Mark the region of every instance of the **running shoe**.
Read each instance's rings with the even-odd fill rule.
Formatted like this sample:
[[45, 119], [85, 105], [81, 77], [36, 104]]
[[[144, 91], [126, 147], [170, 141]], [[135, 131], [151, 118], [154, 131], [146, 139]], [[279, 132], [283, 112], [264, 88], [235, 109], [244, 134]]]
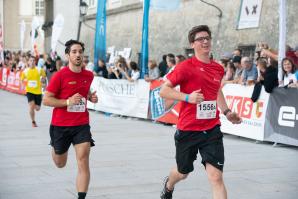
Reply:
[[37, 125], [35, 121], [32, 121], [32, 127], [37, 127]]
[[172, 195], [174, 190], [169, 190], [167, 187], [167, 183], [169, 179], [169, 177], [167, 176], [164, 181], [164, 184], [163, 189], [160, 196], [161, 199], [172, 199]]

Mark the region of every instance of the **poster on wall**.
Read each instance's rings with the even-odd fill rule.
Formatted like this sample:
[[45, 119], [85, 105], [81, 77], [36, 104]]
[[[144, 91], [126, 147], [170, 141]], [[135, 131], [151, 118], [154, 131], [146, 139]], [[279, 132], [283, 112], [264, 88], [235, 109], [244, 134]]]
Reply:
[[237, 29], [255, 28], [259, 27], [260, 16], [261, 12], [262, 4], [262, 0], [242, 0], [241, 2], [238, 20]]

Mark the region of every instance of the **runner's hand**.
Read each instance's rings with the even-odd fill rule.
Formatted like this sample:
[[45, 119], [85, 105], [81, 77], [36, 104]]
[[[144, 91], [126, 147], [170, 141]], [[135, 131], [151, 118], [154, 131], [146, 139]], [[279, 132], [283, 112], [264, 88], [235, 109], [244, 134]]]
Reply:
[[201, 94], [201, 89], [194, 91], [189, 95], [189, 99], [188, 102], [194, 104], [198, 104], [204, 101], [204, 97], [202, 93]]
[[69, 105], [78, 105], [80, 102], [83, 96], [78, 93], [75, 94], [69, 98]]
[[98, 102], [98, 98], [96, 94], [96, 91], [95, 91], [93, 92], [92, 92], [89, 98], [89, 102], [90, 101], [93, 103], [97, 103]]
[[231, 123], [236, 124], [240, 124], [242, 122], [242, 118], [235, 112], [230, 112], [228, 113], [227, 113], [226, 117]]

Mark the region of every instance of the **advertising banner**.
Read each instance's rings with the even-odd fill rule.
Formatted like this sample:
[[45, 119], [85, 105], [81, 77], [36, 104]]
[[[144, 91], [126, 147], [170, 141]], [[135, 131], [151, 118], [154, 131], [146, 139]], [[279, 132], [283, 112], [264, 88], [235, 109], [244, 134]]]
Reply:
[[298, 96], [298, 88], [289, 88], [287, 89], [283, 88], [279, 88], [274, 90], [274, 92], [270, 95], [266, 117], [265, 130], [264, 128], [265, 134], [265, 140], [274, 142], [298, 146], [298, 100], [297, 102]]
[[254, 86], [244, 86], [236, 84], [226, 84], [223, 88], [223, 92], [229, 108], [233, 111], [237, 112], [243, 120], [242, 124], [235, 125], [228, 121], [225, 116], [221, 115], [221, 119], [222, 125], [221, 129], [223, 132], [239, 136], [258, 140], [263, 141], [264, 139], [264, 134], [265, 116], [267, 108], [268, 102], [269, 94], [265, 92], [263, 87], [260, 97], [257, 102], [253, 103], [251, 99], [252, 94]]
[[[130, 82], [126, 80], [119, 80], [105, 79], [101, 77], [95, 77], [91, 86], [91, 91], [97, 91], [97, 95], [98, 95], [100, 99], [98, 103], [94, 105], [94, 110], [100, 111], [122, 115], [127, 116], [142, 118], [147, 118], [148, 113], [149, 95], [149, 84], [143, 80], [139, 80], [136, 82]], [[92, 107], [92, 103], [88, 107]]]
[[106, 61], [106, 0], [98, 0], [97, 3], [96, 25], [95, 37], [94, 46], [94, 65], [97, 66], [99, 58], [100, 59]]
[[150, 111], [149, 118], [160, 122], [172, 124], [177, 124], [181, 104], [176, 101], [172, 100], [166, 100], [160, 97], [159, 93], [160, 91], [161, 86], [164, 82], [161, 80], [155, 80], [151, 82], [150, 89]]

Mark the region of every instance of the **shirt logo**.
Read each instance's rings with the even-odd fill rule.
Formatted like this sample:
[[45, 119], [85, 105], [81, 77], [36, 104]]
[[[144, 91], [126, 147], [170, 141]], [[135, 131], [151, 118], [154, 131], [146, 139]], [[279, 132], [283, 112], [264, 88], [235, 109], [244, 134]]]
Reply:
[[220, 82], [220, 80], [215, 78], [214, 77], [214, 81], [219, 82]]
[[200, 68], [201, 71], [205, 71], [204, 68]]
[[73, 85], [77, 83], [76, 81], [72, 81], [68, 82], [68, 84]]

